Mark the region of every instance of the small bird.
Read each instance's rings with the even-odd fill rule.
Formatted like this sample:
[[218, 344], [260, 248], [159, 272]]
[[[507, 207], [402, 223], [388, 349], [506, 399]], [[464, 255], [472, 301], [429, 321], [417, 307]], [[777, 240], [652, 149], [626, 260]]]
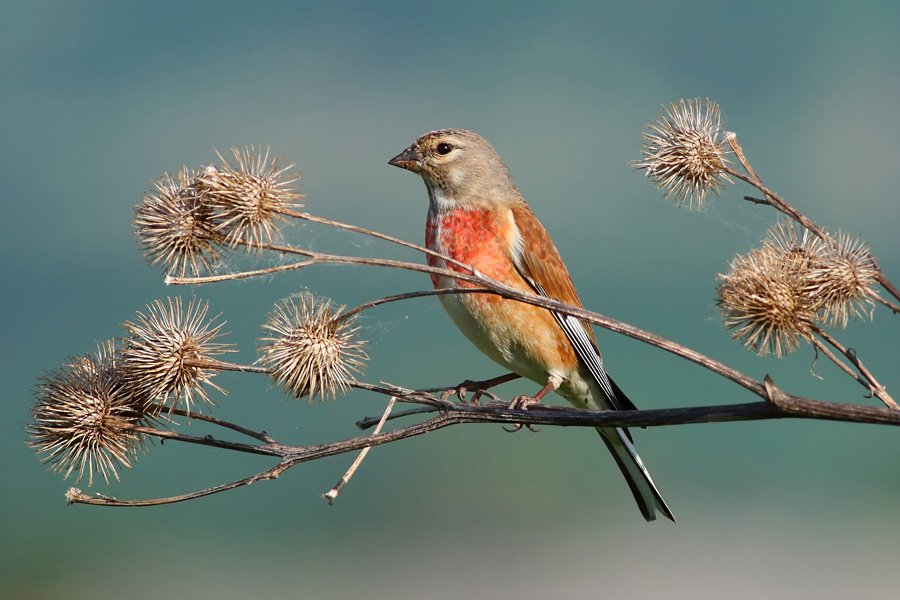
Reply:
[[[537, 294], [576, 306], [582, 306], [567, 270], [553, 242], [518, 191], [507, 168], [493, 147], [477, 133], [459, 129], [444, 129], [425, 134], [388, 163], [421, 175], [426, 186], [430, 203], [426, 227], [426, 247], [472, 267], [488, 277], [522, 291]], [[440, 303], [463, 334], [487, 356], [512, 372], [544, 386], [532, 397], [517, 397], [512, 406], [523, 409], [554, 390], [576, 407], [594, 410], [637, 410], [606, 372], [591, 326], [578, 319], [491, 294], [441, 294]], [[657, 511], [674, 522], [674, 518], [636, 451], [628, 430], [621, 428], [597, 428], [626, 479], [646, 521], [655, 520]], [[434, 288], [462, 288], [479, 286], [447, 277], [431, 275]], [[429, 254], [427, 264], [462, 272], [460, 267]]]

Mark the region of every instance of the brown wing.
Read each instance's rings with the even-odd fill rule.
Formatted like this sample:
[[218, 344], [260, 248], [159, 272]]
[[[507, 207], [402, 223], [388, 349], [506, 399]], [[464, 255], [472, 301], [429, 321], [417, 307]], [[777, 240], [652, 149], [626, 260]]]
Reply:
[[[523, 243], [521, 254], [513, 258], [522, 275], [531, 283], [536, 283], [542, 287], [546, 296], [574, 306], [583, 307], [570, 276], [554, 244], [544, 228], [526, 204], [522, 203], [511, 208]], [[590, 327], [585, 327], [586, 330], [599, 356], [596, 339]]]
[[[515, 255], [511, 257], [521, 275], [538, 294], [561, 301], [574, 306], [583, 307], [567, 270], [556, 248], [548, 234], [524, 202], [513, 206], [512, 211], [522, 242], [521, 247], [514, 250]], [[592, 375], [606, 396], [611, 408], [618, 410], [636, 410], [635, 406], [621, 391], [605, 371], [595, 336], [590, 325], [574, 318], [554, 313], [554, 318], [565, 333], [582, 363]]]

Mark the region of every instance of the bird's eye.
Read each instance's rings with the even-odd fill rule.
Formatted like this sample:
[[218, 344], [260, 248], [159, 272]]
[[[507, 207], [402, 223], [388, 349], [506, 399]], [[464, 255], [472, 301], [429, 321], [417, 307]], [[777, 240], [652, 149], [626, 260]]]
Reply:
[[453, 149], [452, 145], [446, 142], [442, 142], [437, 145], [436, 149], [438, 154], [442, 155], [446, 155], [450, 153]]

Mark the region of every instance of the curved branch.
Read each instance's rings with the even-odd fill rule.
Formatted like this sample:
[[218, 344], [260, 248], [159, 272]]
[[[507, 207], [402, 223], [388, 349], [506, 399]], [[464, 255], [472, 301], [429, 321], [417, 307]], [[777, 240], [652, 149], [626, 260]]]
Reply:
[[428, 420], [387, 432], [318, 445], [299, 447], [271, 443], [264, 446], [251, 446], [145, 428], [135, 428], [136, 431], [161, 438], [213, 446], [221, 448], [280, 457], [282, 461], [276, 466], [244, 479], [184, 495], [148, 500], [122, 501], [106, 496], [84, 494], [75, 487], [66, 492], [68, 503], [76, 503], [126, 507], [147, 506], [185, 501], [229, 490], [263, 480], [276, 479], [285, 470], [302, 463], [389, 443], [432, 432], [453, 425], [469, 423], [511, 424], [592, 427], [652, 427], [673, 425], [797, 418], [900, 426], [900, 411], [883, 408], [825, 402], [793, 396], [780, 391], [767, 376], [764, 386], [766, 401], [743, 404], [634, 411], [610, 411], [596, 412], [567, 407], [536, 405], [527, 410], [512, 410], [505, 401], [482, 404], [465, 404], [446, 401], [418, 392], [406, 397], [405, 401], [420, 402], [441, 406], [444, 412]]
[[[737, 370], [691, 349], [641, 329], [586, 309], [569, 305], [562, 302], [516, 289], [489, 278], [469, 266], [469, 273], [404, 261], [325, 254], [306, 250], [291, 249], [289, 251], [311, 257], [306, 261], [275, 267], [280, 271], [304, 268], [313, 264], [347, 264], [393, 268], [447, 277], [460, 281], [481, 286], [489, 291], [474, 289], [461, 290], [453, 293], [495, 293], [507, 298], [549, 309], [560, 314], [571, 315], [593, 324], [652, 345], [682, 357], [727, 378], [758, 395], [763, 396], [764, 390], [762, 384]], [[233, 278], [256, 275], [268, 270], [238, 273], [233, 276], [181, 277], [166, 276], [166, 284], [199, 284]], [[286, 247], [272, 246], [272, 250], [287, 251]]]

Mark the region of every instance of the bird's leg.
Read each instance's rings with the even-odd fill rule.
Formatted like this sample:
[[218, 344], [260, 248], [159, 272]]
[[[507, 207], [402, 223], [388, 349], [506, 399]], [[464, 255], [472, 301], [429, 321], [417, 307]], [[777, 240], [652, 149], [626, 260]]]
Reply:
[[525, 410], [529, 405], [538, 403], [550, 392], [558, 389], [562, 381], [560, 377], [552, 376], [548, 378], [548, 382], [538, 393], [533, 396], [528, 396], [522, 395], [516, 396], [510, 404], [508, 409], [519, 410]]
[[467, 392], [471, 391], [475, 393], [470, 402], [475, 404], [479, 399], [488, 389], [507, 382], [517, 379], [521, 376], [512, 372], [504, 375], [487, 380], [479, 381], [466, 380], [456, 386], [445, 391], [442, 396], [442, 400], [446, 400], [450, 395], [454, 394], [458, 397], [460, 401], [465, 402]]
[[[548, 382], [538, 393], [533, 396], [529, 396], [521, 395], [514, 397], [508, 408], [512, 410], [527, 410], [528, 406], [539, 403], [549, 392], [554, 391], [560, 387], [562, 379], [554, 375], [550, 375]], [[508, 432], [515, 432], [521, 429], [523, 425], [520, 423], [516, 423], [511, 430], [507, 429]], [[528, 425], [528, 429], [532, 431], [536, 431], [532, 425]]]

